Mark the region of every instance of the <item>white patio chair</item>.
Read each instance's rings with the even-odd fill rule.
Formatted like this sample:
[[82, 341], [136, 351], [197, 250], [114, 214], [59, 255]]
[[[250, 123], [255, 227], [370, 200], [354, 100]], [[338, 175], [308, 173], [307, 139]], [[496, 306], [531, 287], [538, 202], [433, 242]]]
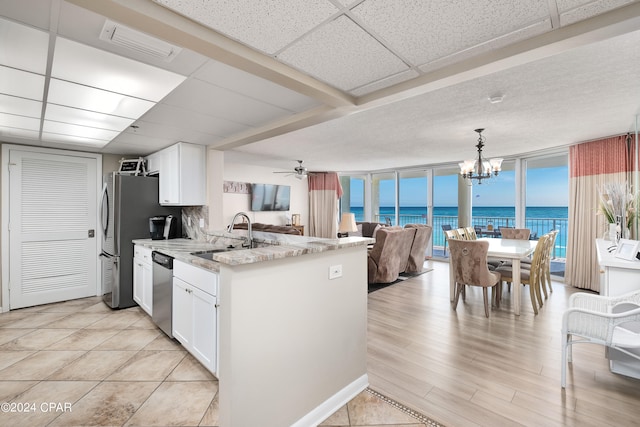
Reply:
[[634, 331], [640, 323], [640, 291], [635, 291], [615, 297], [608, 297], [585, 293], [575, 293], [569, 299], [569, 307], [563, 315], [562, 328], [562, 353], [561, 386], [565, 389], [567, 364], [572, 361], [572, 345], [580, 342], [599, 344], [618, 351], [640, 360], [640, 355], [630, 350], [640, 348], [640, 334]]

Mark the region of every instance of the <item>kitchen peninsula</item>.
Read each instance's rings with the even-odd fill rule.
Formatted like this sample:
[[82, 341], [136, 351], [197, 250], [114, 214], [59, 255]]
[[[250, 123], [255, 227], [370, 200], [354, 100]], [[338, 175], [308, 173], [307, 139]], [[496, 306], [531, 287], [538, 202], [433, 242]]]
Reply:
[[229, 234], [221, 232], [211, 243], [179, 239], [165, 241], [137, 240], [133, 243], [173, 256], [176, 260], [217, 274], [218, 284], [217, 293], [218, 359], [216, 374], [219, 380], [219, 407], [220, 425], [305, 426], [318, 424], [369, 385], [366, 370], [367, 262], [366, 248], [371, 239], [366, 238], [324, 239], [266, 233], [254, 233], [257, 248], [213, 253], [213, 260], [206, 260], [191, 254], [192, 252], [227, 247]]

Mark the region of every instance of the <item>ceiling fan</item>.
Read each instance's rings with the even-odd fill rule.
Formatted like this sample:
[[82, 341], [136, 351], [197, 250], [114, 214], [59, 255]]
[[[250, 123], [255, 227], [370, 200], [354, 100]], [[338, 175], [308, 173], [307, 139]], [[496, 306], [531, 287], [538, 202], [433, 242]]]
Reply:
[[298, 164], [293, 170], [293, 172], [286, 172], [282, 171], [282, 172], [278, 171], [273, 173], [286, 173], [290, 175], [294, 175], [297, 179], [301, 179], [305, 178], [309, 175], [313, 175], [313, 173], [308, 172], [307, 168], [302, 165], [303, 161], [304, 160], [297, 160]]

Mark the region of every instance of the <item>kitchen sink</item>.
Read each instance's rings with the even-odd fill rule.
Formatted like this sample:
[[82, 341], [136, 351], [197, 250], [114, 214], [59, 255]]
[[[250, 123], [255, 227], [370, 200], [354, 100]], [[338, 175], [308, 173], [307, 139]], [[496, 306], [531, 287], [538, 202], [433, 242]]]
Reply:
[[190, 254], [207, 260], [212, 260], [214, 254], [224, 252], [232, 251], [241, 249], [243, 248], [238, 248], [231, 246], [229, 247], [212, 249], [203, 251], [193, 252]]

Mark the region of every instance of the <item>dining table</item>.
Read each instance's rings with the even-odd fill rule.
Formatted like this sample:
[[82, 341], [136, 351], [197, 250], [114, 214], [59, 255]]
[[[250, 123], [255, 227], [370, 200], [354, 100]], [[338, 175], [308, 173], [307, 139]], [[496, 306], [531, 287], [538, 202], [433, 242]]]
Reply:
[[478, 231], [477, 230], [478, 237], [500, 237], [501, 233], [498, 229], [491, 229], [491, 230], [483, 228]]
[[[509, 260], [512, 262], [513, 280], [512, 305], [515, 315], [520, 315], [522, 289], [520, 277], [521, 265], [520, 260], [531, 255], [535, 249], [537, 241], [533, 240], [510, 239], [498, 238], [478, 238], [477, 240], [490, 242], [487, 255], [490, 258], [495, 258], [503, 260]], [[453, 273], [453, 269], [450, 268], [450, 300], [453, 301], [455, 296], [455, 278]]]

